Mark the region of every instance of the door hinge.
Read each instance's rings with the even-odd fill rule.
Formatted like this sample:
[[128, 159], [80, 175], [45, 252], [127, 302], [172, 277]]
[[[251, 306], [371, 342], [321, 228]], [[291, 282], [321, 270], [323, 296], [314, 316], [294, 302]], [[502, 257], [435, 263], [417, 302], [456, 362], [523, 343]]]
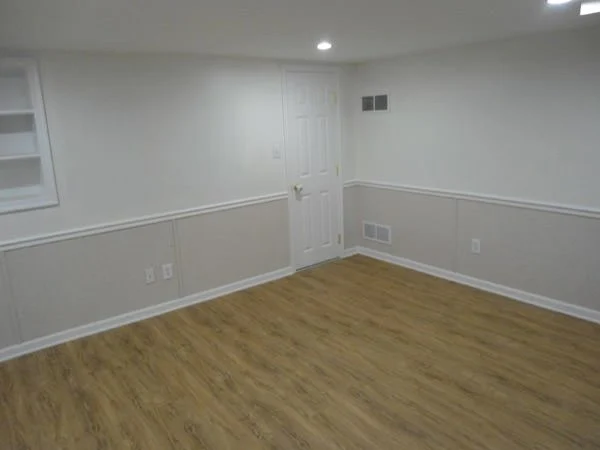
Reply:
[[338, 101], [338, 96], [336, 91], [334, 91], [332, 92], [332, 96], [333, 104], [336, 105], [337, 105]]
[[342, 243], [342, 238], [341, 234], [338, 234], [338, 244], [341, 245]]
[[336, 165], [336, 176], [338, 176], [338, 178], [340, 173], [340, 169], [339, 165]]

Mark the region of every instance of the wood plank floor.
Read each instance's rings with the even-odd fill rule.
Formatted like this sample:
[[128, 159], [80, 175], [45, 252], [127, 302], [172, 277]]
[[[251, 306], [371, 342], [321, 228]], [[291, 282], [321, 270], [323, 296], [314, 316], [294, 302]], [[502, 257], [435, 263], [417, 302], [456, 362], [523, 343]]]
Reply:
[[497, 450], [534, 449], [568, 450], [600, 448], [600, 327], [380, 262], [357, 256], [211, 302], [0, 364], [0, 449], [45, 450], [130, 449], [153, 450], [185, 449], [426, 449]]

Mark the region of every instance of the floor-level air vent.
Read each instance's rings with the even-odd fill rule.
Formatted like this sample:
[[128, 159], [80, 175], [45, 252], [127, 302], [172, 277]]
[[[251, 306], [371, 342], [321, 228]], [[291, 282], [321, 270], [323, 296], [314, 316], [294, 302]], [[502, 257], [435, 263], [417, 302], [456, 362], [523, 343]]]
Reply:
[[369, 240], [385, 244], [391, 245], [392, 239], [392, 234], [391, 227], [377, 224], [370, 222], [365, 221], [363, 224], [363, 239]]

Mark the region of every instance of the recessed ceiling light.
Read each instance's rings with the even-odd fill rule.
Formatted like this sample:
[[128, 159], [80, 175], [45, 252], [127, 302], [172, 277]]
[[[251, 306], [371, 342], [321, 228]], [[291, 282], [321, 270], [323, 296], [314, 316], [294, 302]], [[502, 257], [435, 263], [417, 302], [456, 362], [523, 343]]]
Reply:
[[580, 13], [580, 15], [588, 15], [593, 14], [600, 13], [600, 1], [589, 1], [582, 3]]
[[562, 5], [567, 4], [572, 2], [574, 0], [547, 0], [548, 5]]
[[325, 51], [330, 50], [333, 46], [331, 42], [327, 41], [321, 41], [317, 46], [318, 50]]

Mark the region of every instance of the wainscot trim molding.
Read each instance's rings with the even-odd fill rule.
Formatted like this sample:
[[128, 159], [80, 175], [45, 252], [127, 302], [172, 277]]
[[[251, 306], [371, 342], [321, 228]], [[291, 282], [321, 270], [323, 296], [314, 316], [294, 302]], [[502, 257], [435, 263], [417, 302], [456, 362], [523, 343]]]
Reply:
[[367, 248], [359, 246], [352, 249], [346, 249], [345, 254], [349, 256], [358, 254], [414, 270], [444, 279], [492, 293], [525, 303], [568, 315], [573, 317], [600, 324], [600, 311], [594, 310], [560, 301], [536, 294], [531, 293], [508, 287], [443, 269]]
[[0, 362], [12, 359], [47, 348], [92, 335], [158, 316], [163, 314], [205, 302], [230, 294], [292, 275], [295, 271], [290, 267], [278, 270], [253, 277], [182, 298], [162, 303], [158, 305], [124, 314], [43, 337], [12, 346], [0, 350]]
[[348, 188], [357, 186], [390, 190], [425, 195], [468, 201], [535, 210], [566, 215], [594, 218], [600, 218], [600, 209], [584, 206], [577, 205], [559, 204], [529, 200], [472, 193], [467, 192], [447, 190], [434, 188], [428, 188], [384, 182], [356, 180], [345, 181], [344, 187]]
[[348, 248], [344, 249], [343, 258], [347, 258], [359, 254], [359, 247], [351, 247], [353, 248]]
[[85, 237], [133, 228], [205, 214], [229, 210], [238, 208], [288, 199], [288, 192], [277, 193], [209, 205], [193, 208], [145, 216], [135, 218], [67, 230], [59, 232], [0, 242], [0, 252], [78, 238]]

